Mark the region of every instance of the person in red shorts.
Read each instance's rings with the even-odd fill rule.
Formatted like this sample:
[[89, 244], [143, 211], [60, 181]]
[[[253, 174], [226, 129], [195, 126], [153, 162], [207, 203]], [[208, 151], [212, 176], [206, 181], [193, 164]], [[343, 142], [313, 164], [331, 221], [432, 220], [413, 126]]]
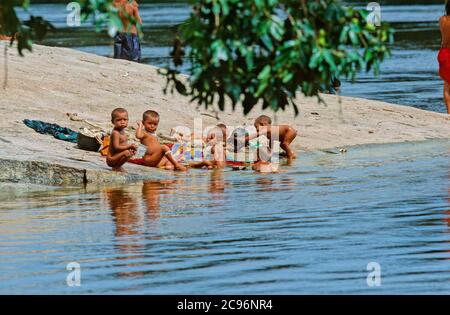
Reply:
[[439, 21], [441, 34], [442, 37], [441, 48], [438, 55], [439, 69], [439, 73], [440, 77], [444, 80], [444, 99], [447, 109], [447, 113], [450, 113], [450, 1], [447, 0], [445, 4], [445, 15], [441, 17]]

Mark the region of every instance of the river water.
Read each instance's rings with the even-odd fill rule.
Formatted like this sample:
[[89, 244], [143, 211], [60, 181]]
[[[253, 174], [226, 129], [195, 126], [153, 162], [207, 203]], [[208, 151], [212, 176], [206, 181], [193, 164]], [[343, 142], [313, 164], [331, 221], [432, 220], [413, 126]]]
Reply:
[[[38, 294], [75, 293], [124, 294], [264, 294], [344, 293], [359, 294], [450, 293], [450, 141], [430, 141], [429, 142], [353, 147], [345, 154], [318, 152], [302, 154], [292, 167], [283, 166], [280, 174], [259, 175], [249, 171], [231, 171], [219, 172], [192, 170], [187, 174], [174, 175], [170, 180], [144, 182], [122, 187], [88, 187], [84, 189], [44, 188], [3, 184], [0, 191], [0, 293], [34, 293]], [[76, 261], [81, 267], [81, 287], [68, 287], [66, 265]], [[380, 268], [381, 286], [368, 286], [368, 263], [374, 263]]]
[[[392, 48], [392, 57], [383, 63], [380, 76], [374, 77], [373, 73], [361, 73], [354, 84], [344, 81], [342, 95], [381, 100], [396, 104], [407, 105], [439, 112], [445, 112], [445, 106], [442, 101], [442, 88], [443, 84], [438, 75], [438, 66], [436, 58], [440, 43], [440, 35], [438, 25], [438, 20], [443, 11], [443, 6], [439, 4], [427, 4], [431, 1], [423, 1], [424, 4], [392, 5], [382, 3], [381, 14], [383, 21], [389, 22], [396, 30], [395, 43]], [[166, 66], [170, 60], [169, 56], [170, 48], [175, 32], [176, 25], [184, 21], [189, 16], [190, 8], [186, 3], [154, 3], [140, 5], [140, 12], [144, 22], [143, 57], [143, 62], [158, 66]], [[30, 11], [35, 14], [44, 16], [58, 28], [58, 32], [50, 34], [43, 43], [49, 45], [70, 47], [84, 51], [112, 57], [112, 40], [105, 34], [94, 34], [90, 23], [83, 24], [80, 28], [69, 28], [66, 21], [68, 12], [63, 4], [36, 4], [31, 6]], [[355, 6], [363, 7], [364, 2], [354, 1]], [[393, 1], [384, 1], [389, 4]]]

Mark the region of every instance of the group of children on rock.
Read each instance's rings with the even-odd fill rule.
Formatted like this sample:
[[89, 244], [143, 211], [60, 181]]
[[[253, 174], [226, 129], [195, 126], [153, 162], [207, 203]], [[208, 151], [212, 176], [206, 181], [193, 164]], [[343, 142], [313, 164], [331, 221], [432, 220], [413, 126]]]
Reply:
[[[142, 121], [138, 121], [135, 135], [145, 149], [142, 158], [144, 166], [163, 168], [170, 170], [186, 171], [188, 168], [175, 159], [169, 146], [161, 144], [158, 139], [156, 133], [160, 120], [160, 115], [155, 111], [149, 110], [143, 113]], [[245, 144], [243, 146], [248, 145], [249, 141], [264, 135], [269, 141], [265, 150], [258, 149], [257, 159], [253, 164], [253, 169], [259, 171], [266, 165], [271, 165], [270, 157], [266, 154], [263, 158], [261, 152], [270, 152], [273, 146], [274, 138], [278, 141], [288, 160], [296, 158], [295, 152], [290, 146], [297, 135], [297, 131], [292, 126], [286, 125], [273, 126], [270, 117], [262, 115], [255, 120], [254, 125], [256, 132], [252, 134], [247, 133], [242, 139], [237, 139]], [[111, 114], [111, 121], [114, 126], [110, 136], [110, 141], [108, 153], [106, 157], [106, 161], [108, 166], [117, 171], [124, 171], [122, 166], [138, 154], [138, 145], [129, 143], [125, 131], [128, 126], [129, 119], [127, 111], [123, 108], [115, 108]], [[210, 148], [210, 154], [202, 154], [201, 160], [193, 160], [188, 163], [188, 167], [195, 168], [225, 168], [227, 165], [227, 143], [229, 138], [227, 125], [223, 124], [218, 124], [207, 133], [202, 139]]]
[[[227, 143], [229, 138], [227, 125], [220, 124], [211, 129], [205, 137], [201, 136], [201, 141], [209, 145], [210, 151], [206, 154], [201, 154], [201, 159], [194, 159], [185, 166], [175, 159], [169, 146], [161, 144], [155, 134], [160, 120], [159, 114], [155, 111], [149, 110], [144, 113], [142, 119], [137, 125], [135, 137], [140, 141], [140, 145], [130, 144], [125, 133], [129, 120], [127, 111], [122, 108], [117, 108], [111, 113], [111, 118], [114, 128], [111, 133], [109, 147], [106, 159], [107, 165], [118, 171], [124, 171], [122, 166], [139, 155], [144, 166], [185, 171], [187, 167], [196, 168], [225, 168], [227, 164]], [[123, 28], [114, 38], [114, 57], [139, 62], [141, 58], [141, 50], [138, 33], [138, 25], [142, 27], [142, 20], [139, 14], [137, 0], [114, 0], [113, 4], [118, 10]], [[249, 141], [264, 135], [270, 140], [264, 148], [258, 148], [256, 160], [253, 164], [253, 169], [259, 171], [266, 166], [271, 165], [272, 150], [274, 139], [278, 140], [281, 148], [289, 159], [295, 158], [295, 154], [290, 145], [297, 135], [297, 131], [292, 127], [288, 125], [273, 126], [270, 117], [263, 115], [255, 120], [256, 133], [244, 135], [244, 139], [239, 139], [247, 146]], [[133, 23], [129, 23], [129, 17], [134, 19]]]

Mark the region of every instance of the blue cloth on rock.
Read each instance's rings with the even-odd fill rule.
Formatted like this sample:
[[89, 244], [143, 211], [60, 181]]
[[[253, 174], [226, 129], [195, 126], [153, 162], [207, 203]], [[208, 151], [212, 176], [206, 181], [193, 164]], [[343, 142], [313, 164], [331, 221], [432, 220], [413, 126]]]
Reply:
[[37, 132], [43, 134], [48, 134], [52, 135], [57, 139], [66, 141], [74, 143], [77, 143], [78, 132], [68, 128], [60, 126], [56, 124], [47, 123], [42, 121], [25, 119], [23, 121], [25, 125], [33, 129]]

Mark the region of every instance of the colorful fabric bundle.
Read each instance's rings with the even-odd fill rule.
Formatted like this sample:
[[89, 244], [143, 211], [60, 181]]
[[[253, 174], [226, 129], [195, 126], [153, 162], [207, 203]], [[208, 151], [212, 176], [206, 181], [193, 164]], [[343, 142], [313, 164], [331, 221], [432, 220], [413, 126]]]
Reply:
[[180, 163], [187, 163], [191, 161], [198, 161], [204, 159], [204, 146], [203, 142], [199, 142], [194, 145], [190, 142], [185, 142], [183, 143], [176, 143], [171, 147], [172, 154], [175, 160]]
[[110, 142], [110, 136], [106, 135], [103, 139], [102, 145], [100, 149], [100, 154], [103, 156], [107, 156], [108, 154]]

